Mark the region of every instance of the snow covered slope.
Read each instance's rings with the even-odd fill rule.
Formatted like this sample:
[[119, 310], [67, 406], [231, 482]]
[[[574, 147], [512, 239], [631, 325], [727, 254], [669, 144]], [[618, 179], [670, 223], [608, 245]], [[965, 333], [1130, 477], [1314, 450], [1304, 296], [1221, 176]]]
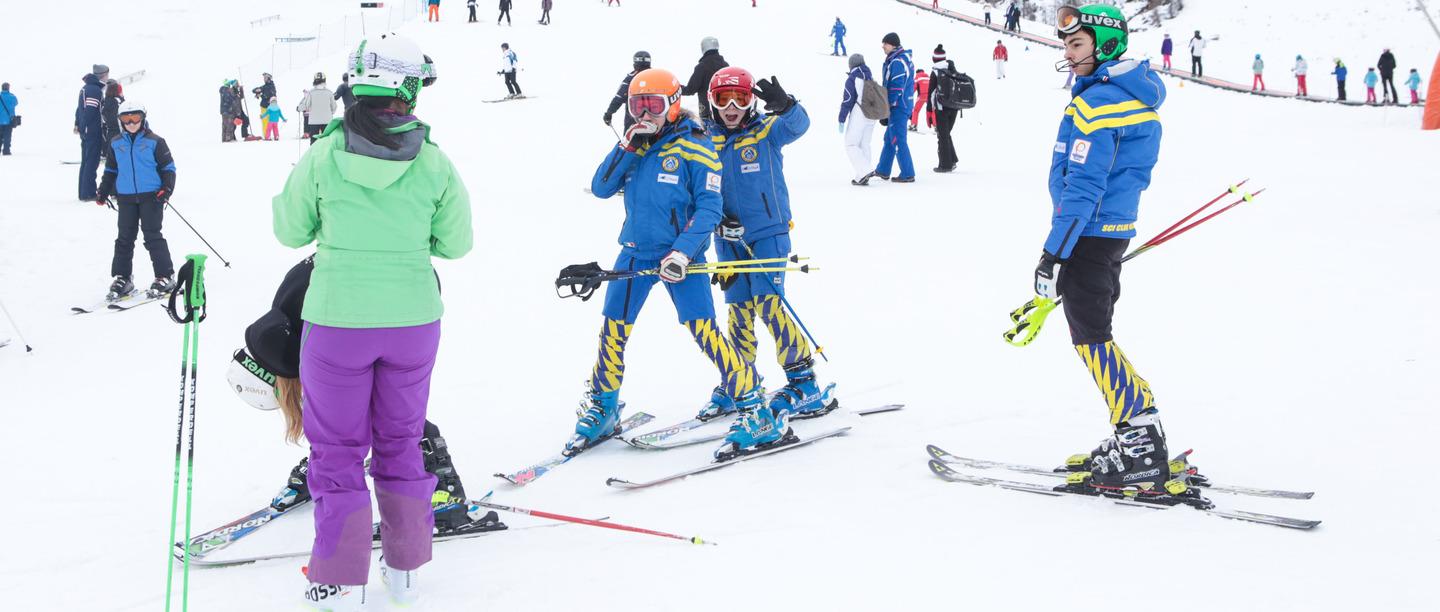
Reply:
[[[477, 248], [466, 260], [438, 263], [448, 305], [431, 406], [471, 494], [484, 494], [503, 472], [557, 451], [573, 427], [573, 407], [593, 362], [600, 303], [555, 299], [551, 281], [562, 265], [614, 258], [622, 207], [581, 191], [615, 137], [597, 120], [638, 48], [684, 78], [694, 65], [701, 36], [716, 35], [729, 62], [780, 80], [810, 111], [812, 131], [786, 150], [797, 250], [823, 269], [790, 282], [790, 298], [833, 359], [818, 370], [851, 407], [905, 401], [907, 411], [859, 420], [851, 436], [650, 490], [622, 493], [603, 486], [604, 478], [654, 476], [706, 460], [709, 447], [650, 454], [623, 448], [598, 450], [523, 490], [497, 489], [505, 503], [701, 536], [721, 544], [707, 548], [571, 525], [443, 545], [423, 572], [425, 610], [712, 610], [1113, 609], [1118, 594], [1162, 602], [1167, 610], [1427, 609], [1426, 576], [1440, 561], [1435, 492], [1417, 470], [1438, 427], [1440, 330], [1427, 308], [1440, 294], [1426, 276], [1440, 209], [1422, 187], [1440, 150], [1440, 134], [1418, 132], [1419, 109], [1348, 109], [1174, 87], [1162, 112], [1166, 141], [1141, 213], [1140, 236], [1149, 237], [1241, 177], [1266, 194], [1128, 266], [1115, 334], [1157, 393], [1171, 441], [1216, 480], [1318, 491], [1310, 502], [1214, 498], [1243, 508], [1326, 520], [1311, 534], [1240, 524], [1185, 511], [1145, 512], [1098, 501], [1044, 498], [944, 483], [926, 472], [923, 446], [931, 441], [958, 453], [1044, 465], [1089, 447], [1107, 431], [1101, 401], [1057, 320], [1034, 345], [1019, 350], [1000, 342], [1008, 311], [1030, 297], [1031, 273], [1049, 222], [1046, 170], [1065, 94], [1052, 51], [1013, 49], [1008, 80], [992, 79], [989, 34], [885, 0], [787, 1], [628, 0], [622, 10], [596, 2], [557, 3], [552, 27], [537, 26], [534, 2], [517, 8], [514, 28], [464, 22], [463, 3], [447, 1], [443, 23], [406, 25], [441, 71], [417, 110], [464, 175], [474, 198]], [[68, 129], [79, 77], [96, 61], [150, 71], [126, 92], [151, 108], [155, 129], [169, 140], [180, 170], [175, 204], [235, 266], [210, 265], [210, 317], [203, 326], [194, 520], [200, 530], [263, 505], [304, 450], [283, 444], [278, 416], [249, 410], [225, 388], [223, 366], [289, 266], [308, 252], [280, 247], [271, 236], [269, 206], [297, 155], [297, 142], [218, 144], [215, 87], [266, 43], [248, 33], [248, 20], [278, 13], [304, 24], [328, 22], [354, 3], [186, 3], [145, 0], [124, 4], [70, 2], [7, 16], [11, 47], [35, 51], [34, 62], [0, 68], [22, 99], [14, 156], [0, 159], [0, 291], [36, 352], [0, 348], [0, 449], [8, 469], [0, 512], [0, 608], [20, 610], [158, 610], [163, 593], [179, 329], [158, 310], [71, 317], [68, 307], [97, 299], [107, 283], [114, 213], [74, 199], [76, 144]], [[836, 117], [845, 68], [825, 37], [837, 14], [850, 26], [849, 46], [879, 67], [881, 36], [895, 30], [923, 65], [937, 42], [979, 82], [979, 104], [955, 128], [961, 171], [936, 176], [933, 137], [913, 136], [918, 183], [851, 188]], [[706, 399], [715, 375], [657, 291], [629, 343], [625, 401], [665, 421], [686, 419]], [[293, 609], [302, 585], [299, 560], [193, 573], [190, 596], [195, 610]], [[527, 101], [480, 104], [505, 92], [495, 68], [501, 41], [517, 49]], [[308, 510], [239, 547], [292, 549], [308, 546]], [[293, 96], [315, 70], [338, 73], [344, 60], [337, 54], [275, 76]], [[205, 250], [183, 225], [169, 219], [166, 233], [175, 255]], [[1413, 37], [1393, 42], [1403, 66], [1434, 41]], [[76, 26], [103, 34], [90, 46], [73, 42]], [[759, 364], [773, 386], [782, 374], [767, 356]]]

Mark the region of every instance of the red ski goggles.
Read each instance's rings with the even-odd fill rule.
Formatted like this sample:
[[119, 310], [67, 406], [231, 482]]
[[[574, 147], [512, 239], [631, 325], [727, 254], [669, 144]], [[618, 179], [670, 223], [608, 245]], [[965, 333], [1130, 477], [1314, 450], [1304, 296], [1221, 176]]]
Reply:
[[732, 106], [741, 109], [752, 109], [755, 103], [755, 98], [752, 91], [737, 89], [723, 89], [711, 93], [710, 98], [711, 105], [719, 109], [723, 109]]
[[671, 103], [666, 96], [655, 94], [632, 95], [628, 99], [628, 111], [631, 116], [638, 119], [646, 113], [656, 117], [665, 116]]

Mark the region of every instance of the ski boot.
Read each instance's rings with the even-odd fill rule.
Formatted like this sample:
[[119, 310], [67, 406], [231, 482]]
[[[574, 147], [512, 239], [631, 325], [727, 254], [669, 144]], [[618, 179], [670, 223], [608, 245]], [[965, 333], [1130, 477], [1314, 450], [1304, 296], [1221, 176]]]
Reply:
[[463, 486], [453, 465], [446, 441], [440, 434], [438, 427], [426, 420], [420, 445], [425, 471], [435, 475], [437, 479], [435, 491], [432, 497], [432, 507], [438, 507], [455, 502], [463, 502], [466, 498]]
[[106, 301], [114, 302], [128, 296], [134, 292], [135, 286], [129, 277], [116, 275], [118, 276], [113, 277], [112, 282], [105, 297]]
[[[366, 592], [365, 585], [332, 585], [309, 582], [303, 596], [309, 609], [325, 612], [354, 612], [364, 610], [366, 601]], [[301, 571], [308, 579], [308, 566], [302, 566]]]
[[564, 452], [565, 456], [573, 456], [615, 435], [617, 430], [624, 404], [618, 401], [618, 391], [601, 392], [592, 390], [588, 392], [589, 400], [588, 408], [580, 415], [575, 428], [575, 434], [567, 444]]
[[458, 499], [447, 504], [434, 508], [434, 536], [444, 536], [464, 533], [506, 530], [508, 526], [501, 522], [496, 511], [486, 509], [472, 502], [468, 502], [462, 499]]
[[175, 287], [175, 282], [173, 278], [169, 276], [163, 277], [156, 277], [146, 292], [146, 296], [150, 298], [157, 298], [170, 293]]
[[717, 386], [712, 390], [712, 394], [706, 405], [700, 409], [695, 418], [700, 421], [707, 422], [736, 412], [735, 402], [725, 391], [723, 386]]
[[380, 570], [382, 581], [386, 588], [393, 603], [400, 606], [407, 606], [416, 602], [419, 597], [417, 574], [415, 570], [405, 571], [392, 568], [386, 563], [383, 554], [380, 559]]
[[273, 509], [282, 513], [311, 500], [308, 488], [308, 457], [301, 460], [292, 470], [286, 486], [277, 493], [270, 504]]
[[838, 400], [833, 398], [834, 383], [830, 384], [822, 391], [817, 385], [813, 369], [813, 358], [807, 358], [785, 367], [788, 384], [777, 392], [768, 406], [776, 412], [785, 412], [794, 419], [808, 419], [823, 416], [839, 407]]
[[1163, 429], [1157, 415], [1151, 413], [1138, 416], [1116, 427], [1114, 435], [1102, 441], [1099, 447], [1082, 462], [1088, 469], [1071, 473], [1065, 485], [1061, 485], [1056, 489], [1141, 498], [1160, 496], [1179, 496], [1190, 490], [1184, 477], [1172, 479]]
[[715, 462], [724, 462], [740, 456], [796, 442], [798, 438], [790, 427], [788, 421], [790, 412], [774, 410], [766, 404], [763, 396], [758, 389], [735, 400], [740, 415], [731, 426], [722, 444], [714, 453]]

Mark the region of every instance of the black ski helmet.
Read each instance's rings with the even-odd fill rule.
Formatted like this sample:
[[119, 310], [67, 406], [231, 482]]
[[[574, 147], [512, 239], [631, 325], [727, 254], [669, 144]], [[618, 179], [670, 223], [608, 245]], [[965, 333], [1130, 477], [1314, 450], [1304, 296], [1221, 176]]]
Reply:
[[635, 53], [633, 59], [633, 67], [636, 72], [651, 68], [651, 56], [647, 51], [641, 50], [636, 52]]

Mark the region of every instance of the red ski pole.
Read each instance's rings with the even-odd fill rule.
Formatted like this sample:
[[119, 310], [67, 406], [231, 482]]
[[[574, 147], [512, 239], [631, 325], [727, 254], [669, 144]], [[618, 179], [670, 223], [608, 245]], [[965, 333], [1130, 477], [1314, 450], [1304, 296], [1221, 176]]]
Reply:
[[[1122, 259], [1122, 263], [1127, 262], [1145, 251], [1160, 245], [1231, 209], [1242, 203], [1252, 201], [1254, 197], [1262, 193], [1266, 189], [1262, 188], [1254, 192], [1243, 194], [1239, 199], [1192, 223], [1178, 229], [1174, 226], [1159, 234]], [[1208, 204], [1185, 218], [1188, 219], [1210, 205]]]
[[541, 518], [643, 534], [691, 542], [695, 544], [717, 545], [716, 542], [704, 540], [697, 536], [689, 537], [658, 531], [599, 520], [590, 519], [516, 507], [496, 503], [489, 501], [493, 491], [472, 502], [483, 507]]

